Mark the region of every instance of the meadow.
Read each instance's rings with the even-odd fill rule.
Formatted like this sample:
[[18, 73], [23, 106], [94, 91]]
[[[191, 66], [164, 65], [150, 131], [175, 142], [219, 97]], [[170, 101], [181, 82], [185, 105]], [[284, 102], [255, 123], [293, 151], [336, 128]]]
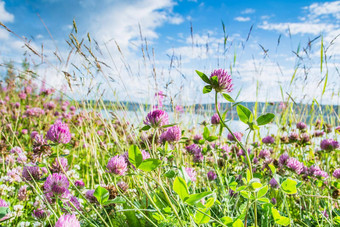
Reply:
[[[195, 71], [201, 81], [201, 89], [204, 94], [213, 94], [210, 108], [201, 115], [205, 121], [192, 125], [181, 120], [185, 116], [191, 117], [198, 113], [195, 106], [172, 105], [170, 109], [163, 104], [166, 97], [161, 90], [155, 93], [155, 105], [142, 105], [133, 111], [144, 120], [131, 122], [127, 115], [129, 111], [126, 106], [116, 102], [107, 102], [99, 97], [97, 101], [72, 100], [63, 93], [40, 82], [28, 66], [18, 73], [9, 65], [0, 88], [0, 150], [1, 154], [0, 219], [1, 226], [164, 226], [340, 226], [340, 151], [339, 138], [340, 131], [339, 106], [331, 105], [320, 106], [316, 99], [310, 105], [296, 103], [291, 97], [283, 102], [272, 103], [266, 102], [261, 109], [256, 101], [251, 109], [230, 95], [233, 88], [233, 78], [225, 69], [217, 69], [207, 72]], [[247, 130], [231, 130], [230, 123], [234, 118], [242, 123]], [[70, 46], [81, 47], [75, 37], [71, 37]], [[273, 133], [264, 133], [274, 126], [278, 129]], [[66, 73], [66, 82], [70, 82]]]

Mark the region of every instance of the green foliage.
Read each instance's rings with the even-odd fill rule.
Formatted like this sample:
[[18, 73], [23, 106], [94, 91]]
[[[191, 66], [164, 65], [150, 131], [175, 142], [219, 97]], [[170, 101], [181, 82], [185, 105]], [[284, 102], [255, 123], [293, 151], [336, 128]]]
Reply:
[[174, 181], [173, 185], [173, 189], [180, 197], [183, 202], [189, 195], [188, 187], [184, 179], [178, 176], [177, 176]]
[[296, 194], [297, 192], [297, 187], [296, 189], [297, 182], [289, 178], [287, 178], [281, 185], [282, 190], [287, 194]]

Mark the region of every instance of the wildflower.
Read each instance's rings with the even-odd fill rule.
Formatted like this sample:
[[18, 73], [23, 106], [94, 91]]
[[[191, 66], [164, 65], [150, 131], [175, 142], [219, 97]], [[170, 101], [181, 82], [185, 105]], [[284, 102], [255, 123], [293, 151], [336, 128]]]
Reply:
[[67, 178], [64, 174], [54, 173], [53, 174], [48, 176], [44, 184], [44, 192], [48, 194], [47, 197], [52, 197], [53, 195], [62, 196], [66, 194], [68, 194], [69, 182]]
[[125, 156], [121, 156], [117, 155], [110, 159], [107, 165], [108, 172], [113, 173], [117, 175], [124, 175], [124, 174], [127, 170], [127, 164], [124, 157]]
[[6, 201], [2, 199], [0, 199], [0, 207], [8, 207], [8, 205]]
[[[77, 197], [73, 196], [71, 196], [70, 200], [64, 203], [64, 205], [68, 207], [74, 211], [79, 210], [81, 210], [80, 202], [78, 201]], [[67, 212], [66, 208], [64, 212]]]
[[22, 129], [21, 133], [25, 135], [29, 132], [28, 131], [27, 129]]
[[279, 159], [279, 165], [281, 166], [286, 165], [287, 161], [289, 158], [289, 156], [287, 152], [286, 152], [280, 156]]
[[144, 120], [144, 124], [154, 128], [157, 128], [168, 124], [168, 115], [165, 111], [158, 109], [157, 109], [148, 113], [146, 119]]
[[217, 82], [219, 83], [215, 84], [213, 83], [212, 85], [216, 92], [225, 92], [229, 93], [233, 90], [233, 86], [231, 77], [232, 76], [228, 75], [227, 71], [226, 71], [222, 69], [217, 69], [219, 70], [214, 70], [211, 74], [210, 79], [215, 76], [217, 77]]
[[192, 144], [190, 145], [185, 148], [188, 153], [193, 154], [199, 151], [200, 153], [201, 149], [197, 144]]
[[306, 133], [304, 133], [300, 135], [301, 141], [303, 144], [311, 142], [310, 141], [310, 136]]
[[[240, 132], [235, 132], [233, 133], [238, 141], [241, 141], [243, 134]], [[228, 133], [228, 136], [227, 136], [230, 141], [236, 141], [232, 134], [230, 133]]]
[[295, 142], [299, 140], [299, 134], [295, 132], [293, 132], [289, 135], [288, 140], [289, 138], [289, 142]]
[[126, 192], [127, 191], [129, 187], [127, 183], [123, 181], [121, 181], [117, 183], [117, 186], [124, 192]]
[[270, 156], [270, 151], [265, 149], [263, 150], [261, 150], [259, 154], [259, 158], [264, 159], [271, 157]]
[[30, 165], [24, 166], [22, 173], [22, 178], [27, 181], [29, 181], [36, 180], [34, 181], [40, 180], [41, 176], [42, 176], [42, 172], [39, 167], [33, 164], [28, 164]]
[[13, 147], [10, 151], [10, 153], [15, 154], [19, 154], [23, 153], [22, 149], [19, 147]]
[[86, 199], [89, 199], [87, 200], [91, 203], [98, 203], [98, 201], [94, 195], [94, 193], [95, 189], [90, 190], [86, 191], [85, 195]]
[[46, 218], [47, 216], [47, 212], [43, 209], [36, 209], [38, 210], [33, 210], [33, 212], [32, 216], [36, 218], [37, 219], [41, 220]]
[[213, 171], [209, 171], [207, 174], [208, 179], [211, 181], [215, 180], [217, 178], [217, 174]]
[[21, 201], [27, 200], [27, 191], [28, 185], [25, 185], [21, 186], [18, 192], [18, 199]]
[[150, 158], [150, 154], [146, 151], [145, 150], [141, 150], [142, 156], [144, 161], [145, 160]]
[[220, 121], [219, 115], [216, 113], [211, 117], [211, 124], [215, 125], [219, 125]]
[[161, 136], [160, 137], [160, 141], [163, 142], [165, 141], [170, 142], [176, 142], [180, 140], [181, 138], [181, 130], [179, 126], [173, 126], [169, 128], [168, 127], [167, 131], [163, 132]]
[[273, 137], [271, 136], [266, 136], [268, 137], [264, 137], [262, 140], [263, 143], [268, 144], [273, 144], [275, 141]]
[[273, 188], [279, 188], [279, 185], [275, 178], [273, 178], [269, 181], [269, 185]]
[[277, 202], [276, 198], [272, 198], [271, 201], [271, 202], [274, 206]]
[[199, 143], [199, 141], [203, 139], [203, 136], [199, 134], [196, 134], [193, 139], [194, 143]]
[[82, 180], [78, 180], [74, 182], [75, 186], [79, 188], [83, 188], [85, 185], [83, 181]]
[[339, 143], [336, 141], [332, 139], [325, 139], [321, 141], [320, 146], [322, 150], [331, 151], [335, 149], [339, 148]]
[[204, 158], [204, 157], [201, 151], [196, 151], [193, 155], [193, 161], [196, 163], [202, 162]]
[[[60, 163], [59, 165], [58, 158], [55, 158], [55, 160], [53, 164], [52, 164], [50, 169], [52, 173], [59, 173], [63, 172], [62, 169], [66, 172], [67, 171], [69, 167], [68, 166], [68, 160], [66, 158], [62, 157], [59, 158]], [[60, 165], [61, 163], [61, 167]]]
[[303, 170], [304, 165], [296, 159], [291, 157], [291, 158], [288, 159], [286, 165], [289, 168], [294, 171], [298, 174], [300, 174]]
[[334, 178], [339, 179], [340, 179], [340, 168], [339, 168], [335, 170], [334, 169], [333, 176]]
[[307, 127], [307, 125], [303, 122], [298, 122], [296, 126], [298, 130], [299, 129], [300, 131], [304, 131]]
[[191, 180], [192, 181], [196, 181], [196, 174], [197, 174], [194, 168], [185, 168], [187, 174]]
[[57, 143], [61, 143], [66, 144], [70, 142], [71, 138], [71, 133], [70, 133], [68, 125], [64, 123], [60, 120], [57, 120], [50, 128], [47, 133], [47, 134], [46, 138], [51, 141]]
[[80, 223], [79, 222], [74, 214], [65, 214], [61, 216], [58, 220], [55, 225], [55, 227], [80, 227]]

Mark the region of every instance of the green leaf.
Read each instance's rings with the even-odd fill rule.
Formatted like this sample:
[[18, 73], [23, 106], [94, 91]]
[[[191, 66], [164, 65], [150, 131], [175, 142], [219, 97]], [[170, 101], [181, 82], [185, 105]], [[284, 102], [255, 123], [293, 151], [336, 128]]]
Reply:
[[257, 199], [258, 202], [263, 204], [270, 203], [270, 200], [268, 198], [264, 197]]
[[250, 192], [243, 190], [241, 191], [240, 192], [241, 196], [247, 199], [251, 198], [250, 197]]
[[250, 110], [246, 107], [242, 105], [238, 105], [237, 108], [237, 113], [239, 117], [239, 119], [243, 122], [247, 124], [248, 122], [252, 122], [253, 116], [253, 115]]
[[136, 216], [137, 212], [134, 211], [132, 207], [128, 206], [126, 202], [126, 204], [123, 204], [123, 208], [128, 211], [123, 212], [126, 217], [128, 226], [142, 226], [139, 220]]
[[265, 186], [259, 190], [257, 194], [257, 198], [261, 198], [262, 197], [267, 193], [268, 189], [268, 185]]
[[191, 205], [193, 205], [202, 199], [212, 194], [213, 192], [211, 191], [207, 191], [209, 192], [204, 192], [190, 195], [186, 200], [185, 198], [185, 202]]
[[293, 194], [297, 193], [297, 187], [296, 189], [297, 182], [289, 178], [287, 178], [281, 185], [282, 190], [287, 194]]
[[176, 174], [174, 170], [170, 170], [165, 173], [163, 174], [168, 178], [173, 178]]
[[148, 172], [152, 171], [158, 167], [161, 163], [161, 160], [157, 159], [153, 159], [149, 158], [151, 159], [147, 159], [142, 162], [138, 167], [140, 170]]
[[210, 81], [208, 77], [203, 73], [197, 70], [195, 70], [196, 72], [200, 77], [203, 81], [209, 84], [210, 84]]
[[231, 217], [225, 216], [221, 218], [221, 220], [223, 223], [223, 224], [227, 225], [233, 222], [233, 219]]
[[269, 123], [275, 118], [275, 115], [271, 113], [266, 113], [268, 114], [261, 115], [261, 116], [256, 119], [258, 120], [256, 120], [259, 126], [268, 124]]
[[208, 136], [209, 138], [210, 133], [209, 129], [207, 128], [209, 127], [205, 127], [204, 130], [203, 134], [203, 138], [207, 140]]
[[109, 200], [104, 203], [103, 205], [117, 204], [121, 204], [126, 203], [126, 200], [122, 197], [117, 197], [112, 200]]
[[162, 128], [166, 128], [171, 127], [177, 124], [175, 123], [172, 124], [164, 125], [163, 124]]
[[251, 174], [249, 169], [247, 169], [246, 174], [247, 183], [249, 183], [251, 179]]
[[147, 125], [143, 127], [142, 126], [141, 130], [146, 131], [150, 129], [152, 127], [148, 125]]
[[244, 225], [242, 221], [243, 220], [237, 219], [232, 225], [232, 227], [243, 227]]
[[0, 219], [1, 219], [7, 215], [9, 213], [10, 209], [7, 207], [0, 207]]
[[[210, 217], [209, 216], [211, 215], [210, 210], [208, 209], [199, 209], [199, 211], [196, 211], [196, 213], [194, 219], [195, 223], [200, 224], [205, 224], [209, 222], [210, 221]], [[208, 216], [206, 215], [210, 215]]]
[[184, 179], [180, 177], [177, 176], [174, 181], [173, 185], [173, 189], [180, 197], [183, 202], [189, 195], [189, 193], [187, 185]]
[[220, 137], [214, 136], [209, 136], [206, 140], [210, 142], [212, 142], [218, 139]]
[[203, 94], [210, 93], [212, 90], [212, 86], [211, 85], [208, 85], [204, 86], [203, 90]]
[[206, 207], [204, 208], [209, 208], [213, 206], [215, 202], [215, 198], [214, 197], [210, 197], [212, 198], [209, 198], [206, 202], [204, 206]]
[[132, 145], [129, 147], [128, 154], [129, 162], [133, 165], [138, 168], [139, 166], [143, 161], [143, 157], [141, 152], [137, 146], [136, 145]]
[[225, 93], [224, 92], [223, 97], [228, 101], [234, 103], [235, 102], [231, 96]]
[[218, 87], [219, 83], [218, 81], [218, 77], [217, 76], [213, 76], [212, 78], [211, 76], [210, 82], [211, 80], [211, 85], [215, 87]]
[[276, 224], [286, 226], [290, 224], [290, 219], [286, 217], [280, 215], [279, 211], [273, 207], [271, 209], [274, 220]]
[[96, 197], [97, 201], [101, 204], [104, 204], [109, 198], [109, 191], [106, 189], [100, 186], [98, 186], [95, 190], [93, 196]]
[[276, 173], [276, 169], [274, 165], [270, 164], [268, 165], [271, 170], [274, 176]]

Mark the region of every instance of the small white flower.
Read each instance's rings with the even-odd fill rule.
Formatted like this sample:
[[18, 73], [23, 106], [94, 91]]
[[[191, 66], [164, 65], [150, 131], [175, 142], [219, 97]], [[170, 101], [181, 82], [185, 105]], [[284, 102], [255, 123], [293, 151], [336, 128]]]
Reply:
[[74, 168], [78, 170], [80, 170], [80, 166], [78, 165], [74, 165]]

